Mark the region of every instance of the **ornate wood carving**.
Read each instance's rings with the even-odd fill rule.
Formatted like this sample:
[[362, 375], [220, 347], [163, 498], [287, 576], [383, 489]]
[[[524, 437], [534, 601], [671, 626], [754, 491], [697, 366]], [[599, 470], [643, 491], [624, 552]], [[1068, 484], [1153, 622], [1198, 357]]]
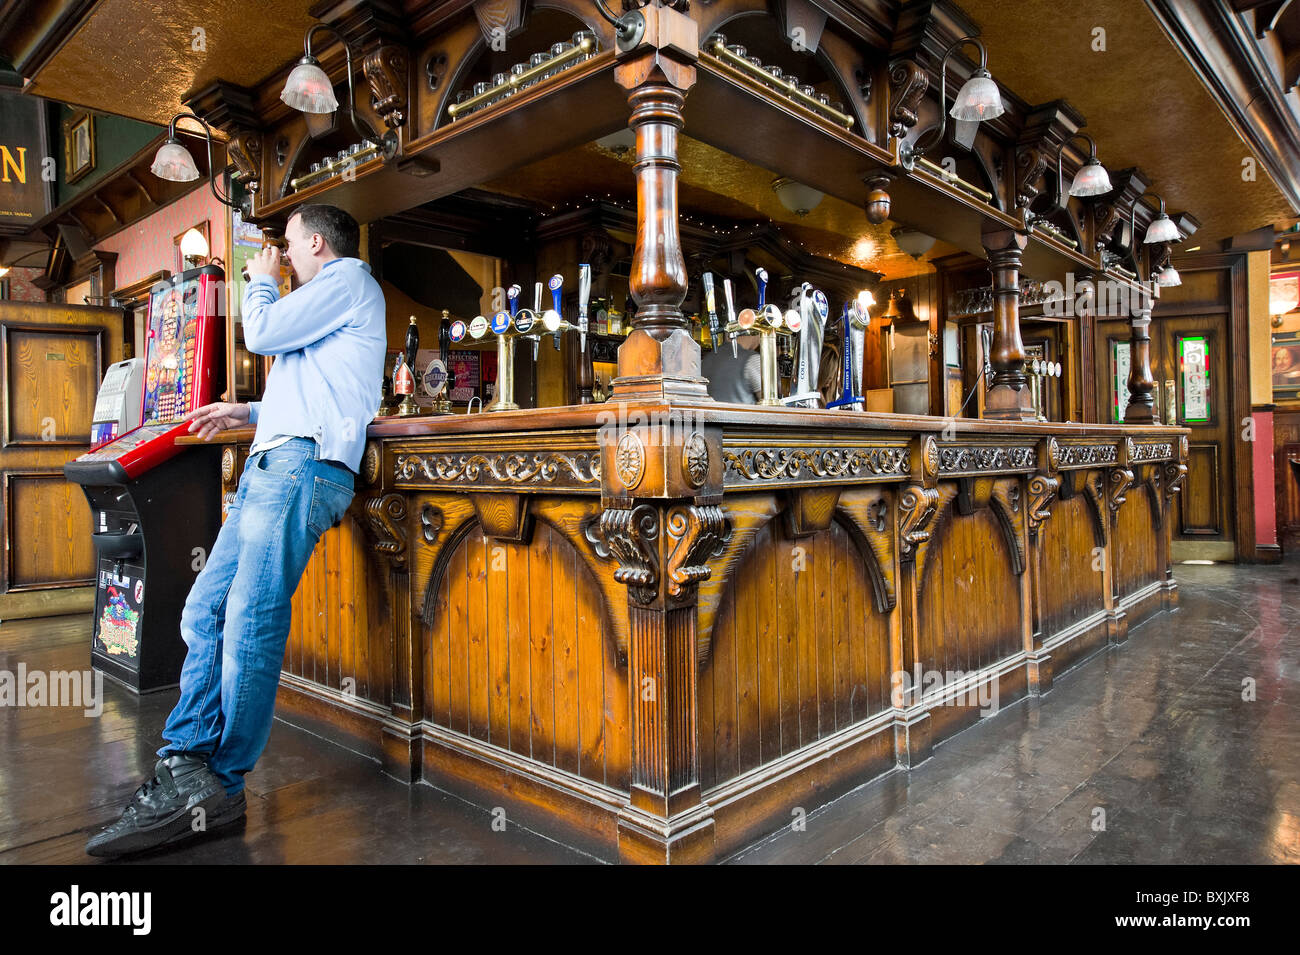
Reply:
[[912, 60], [898, 60], [891, 64], [889, 72], [890, 90], [889, 131], [892, 138], [903, 138], [917, 122], [919, 106], [928, 89], [929, 81], [927, 73]]
[[1118, 459], [1118, 446], [1112, 442], [1108, 444], [1061, 444], [1058, 454], [1060, 468], [1083, 468], [1099, 465], [1116, 463]]
[[1106, 483], [1106, 501], [1113, 519], [1126, 499], [1125, 493], [1134, 483], [1134, 476], [1133, 471], [1125, 467], [1114, 467], [1109, 470]]
[[394, 45], [384, 45], [366, 55], [363, 62], [363, 70], [369, 84], [373, 106], [390, 130], [405, 125], [407, 117], [409, 61], [407, 51], [402, 47]]
[[398, 493], [391, 493], [380, 496], [371, 497], [366, 501], [365, 510], [369, 525], [376, 539], [375, 551], [390, 562], [395, 569], [405, 569], [407, 557], [407, 541], [404, 523], [407, 513], [405, 496]]
[[877, 447], [787, 448], [723, 450], [723, 459], [726, 470], [726, 484], [824, 479], [837, 480], [875, 476], [906, 476], [910, 470], [910, 456], [908, 447], [887, 446]]
[[1041, 524], [1050, 517], [1050, 504], [1056, 496], [1060, 483], [1057, 479], [1046, 475], [1039, 474], [1031, 477], [1028, 483], [1029, 500], [1028, 515], [1028, 524], [1031, 535], [1036, 537]]
[[1151, 512], [1153, 525], [1158, 530], [1162, 529], [1163, 519], [1163, 498], [1162, 491], [1163, 475], [1161, 466], [1157, 464], [1147, 466], [1146, 478], [1143, 482]]
[[729, 529], [728, 522], [720, 506], [687, 504], [674, 507], [668, 511], [665, 523], [668, 545], [668, 554], [665, 568], [668, 597], [674, 601], [693, 598], [698, 583], [709, 578], [711, 570], [707, 562], [722, 553], [726, 546]]
[[660, 531], [660, 521], [657, 509], [647, 503], [631, 508], [607, 508], [602, 512], [599, 522], [588, 527], [588, 537], [601, 557], [613, 557], [620, 564], [614, 575], [618, 582], [627, 586], [634, 600], [645, 607], [653, 604], [657, 598], [659, 577], [658, 542]]
[[374, 485], [379, 481], [381, 474], [382, 454], [379, 442], [370, 441], [366, 445], [361, 464], [361, 475], [363, 482], [367, 485]]
[[915, 559], [918, 546], [929, 539], [930, 535], [929, 525], [934, 516], [939, 503], [939, 495], [937, 490], [919, 485], [909, 485], [903, 489], [899, 497], [898, 511], [899, 515], [899, 547], [901, 560], [907, 561]]
[[427, 543], [434, 543], [445, 522], [445, 517], [443, 512], [430, 503], [425, 502], [420, 509], [421, 532], [424, 539]]
[[872, 579], [877, 611], [883, 613], [892, 610], [897, 603], [896, 578], [896, 552], [893, 519], [893, 489], [859, 488], [848, 488], [839, 495], [838, 511], [859, 534], [869, 556], [866, 565]]
[[998, 519], [1008, 543], [1014, 570], [1017, 575], [1023, 574], [1025, 567], [1026, 509], [1019, 478], [1007, 478], [995, 482], [991, 491], [989, 503]]
[[400, 453], [395, 456], [394, 477], [398, 482], [441, 484], [459, 488], [505, 486], [519, 487], [580, 488], [598, 487], [600, 480], [600, 451], [579, 452], [541, 451], [537, 452], [475, 453], [442, 453], [432, 454]]
[[1053, 195], [1056, 190], [1055, 178], [1057, 153], [1064, 142], [1084, 125], [1084, 118], [1064, 100], [1057, 100], [1033, 108], [1025, 119], [1025, 125], [1018, 138], [1016, 152], [1016, 208], [1027, 208], [1042, 193], [1037, 184], [1046, 174], [1050, 179], [1048, 189]]
[[260, 132], [243, 128], [237, 128], [231, 132], [227, 145], [227, 154], [234, 163], [241, 182], [250, 193], [257, 193], [260, 188], [262, 172], [262, 137]]
[[1172, 441], [1167, 442], [1147, 443], [1134, 443], [1129, 462], [1131, 464], [1168, 460], [1174, 457], [1174, 445]]
[[956, 474], [1027, 470], [1034, 467], [1037, 459], [1036, 447], [1032, 445], [1016, 446], [943, 446], [938, 449], [938, 471], [945, 476]]
[[1098, 247], [1116, 242], [1115, 229], [1127, 220], [1128, 214], [1138, 197], [1147, 190], [1148, 180], [1138, 167], [1129, 167], [1117, 172], [1111, 172], [1110, 177], [1114, 187], [1111, 192], [1100, 198], [1093, 204], [1094, 228]]
[[1170, 462], [1163, 465], [1163, 493], [1167, 504], [1171, 504], [1173, 495], [1181, 490], [1181, 486], [1187, 473], [1187, 465], [1179, 462]]

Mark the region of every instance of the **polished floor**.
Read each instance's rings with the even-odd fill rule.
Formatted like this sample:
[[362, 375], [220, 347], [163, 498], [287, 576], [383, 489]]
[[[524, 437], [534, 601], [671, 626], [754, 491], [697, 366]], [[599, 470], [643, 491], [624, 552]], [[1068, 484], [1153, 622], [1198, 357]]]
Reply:
[[[801, 830], [786, 829], [733, 857], [740, 863], [1300, 863], [1300, 560], [1273, 567], [1179, 566], [1182, 608], [1135, 628], [1126, 647], [1101, 653], [1059, 679], [1048, 697], [1017, 703], [940, 745], [931, 760], [911, 771], [894, 771], [807, 815]], [[409, 787], [382, 775], [374, 762], [277, 720], [267, 751], [248, 781], [248, 821], [223, 836], [132, 862], [233, 863], [582, 863], [593, 860], [514, 825], [494, 828], [492, 815], [424, 784]], [[106, 683], [103, 713], [95, 719], [71, 707], [0, 708], [0, 863], [94, 863], [82, 853], [87, 835], [113, 819], [152, 763], [157, 733], [175, 699], [175, 691], [142, 699]], [[88, 616], [0, 623], [0, 671], [69, 670], [87, 666]]]

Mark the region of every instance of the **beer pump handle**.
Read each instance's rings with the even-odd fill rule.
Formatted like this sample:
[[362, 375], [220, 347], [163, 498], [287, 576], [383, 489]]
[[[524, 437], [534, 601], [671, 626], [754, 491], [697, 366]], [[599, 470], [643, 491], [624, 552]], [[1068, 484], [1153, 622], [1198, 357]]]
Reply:
[[522, 291], [519, 285], [515, 284], [510, 286], [507, 292], [509, 310], [512, 320], [516, 315], [518, 307], [518, 298]]
[[[723, 281], [724, 296], [726, 301], [727, 315], [727, 328], [730, 330], [735, 328], [736, 318], [731, 280], [728, 278]], [[733, 358], [738, 358], [738, 348], [734, 331], [729, 331], [730, 340], [733, 352]]]
[[450, 331], [451, 323], [449, 310], [445, 309], [442, 312], [442, 320], [439, 332], [439, 356], [446, 374], [445, 395], [449, 395], [453, 386], [453, 382], [449, 357], [451, 341], [451, 335]]
[[578, 293], [578, 319], [580, 335], [580, 349], [585, 355], [586, 349], [586, 340], [589, 329], [588, 307], [591, 287], [591, 264], [579, 264]]
[[[543, 282], [535, 282], [534, 309], [535, 320], [540, 317], [543, 311], [542, 307], [543, 293]], [[533, 359], [535, 363], [539, 356], [540, 334], [533, 336]]]
[[[548, 284], [552, 294], [553, 308], [557, 316], [561, 316], [563, 276], [558, 273], [552, 276]], [[561, 320], [553, 333], [553, 346], [556, 351], [560, 351], [561, 343], [561, 338], [564, 326]]]
[[755, 270], [755, 275], [757, 280], [758, 294], [758, 303], [756, 311], [761, 311], [765, 304], [765, 298], [768, 281], [768, 274], [766, 270], [760, 267]]
[[712, 346], [715, 351], [720, 345], [719, 323], [716, 306], [714, 281], [712, 273], [707, 271], [703, 273], [702, 280], [708, 322]]
[[419, 346], [419, 331], [416, 316], [411, 314], [405, 340], [405, 360], [407, 365], [414, 375], [415, 362]]

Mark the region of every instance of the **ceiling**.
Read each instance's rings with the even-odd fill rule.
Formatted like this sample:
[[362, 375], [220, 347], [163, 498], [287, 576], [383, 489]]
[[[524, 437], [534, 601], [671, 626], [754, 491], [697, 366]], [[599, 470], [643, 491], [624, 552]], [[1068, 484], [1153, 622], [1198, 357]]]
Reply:
[[[700, 219], [706, 224], [733, 223], [741, 227], [772, 222], [779, 225], [783, 233], [809, 253], [885, 274], [885, 279], [898, 279], [933, 270], [928, 260], [958, 252], [955, 247], [939, 242], [919, 261], [900, 250], [889, 232], [896, 224], [870, 225], [862, 208], [828, 195], [803, 218], [784, 208], [771, 186], [776, 174], [684, 135], [679, 135], [679, 203], [684, 220]], [[482, 186], [483, 190], [552, 204], [558, 210], [583, 204], [586, 199], [606, 199], [631, 207], [635, 201], [632, 151], [615, 151], [593, 143], [541, 160]]]
[[[1243, 161], [1251, 152], [1192, 69], [1141, 0], [1090, 0], [1085, 4], [1062, 3], [1058, 0], [960, 0], [960, 5], [981, 28], [981, 38], [988, 48], [988, 67], [994, 78], [1032, 105], [1064, 97], [1088, 119], [1086, 129], [1098, 142], [1098, 158], [1111, 170], [1139, 165], [1152, 179], [1150, 190], [1165, 197], [1171, 211], [1190, 211], [1202, 224], [1191, 244], [1203, 244], [1271, 225], [1281, 229], [1295, 220], [1295, 214], [1262, 165], [1256, 162], [1256, 181], [1242, 181]], [[1093, 51], [1095, 29], [1104, 29], [1105, 52]]]

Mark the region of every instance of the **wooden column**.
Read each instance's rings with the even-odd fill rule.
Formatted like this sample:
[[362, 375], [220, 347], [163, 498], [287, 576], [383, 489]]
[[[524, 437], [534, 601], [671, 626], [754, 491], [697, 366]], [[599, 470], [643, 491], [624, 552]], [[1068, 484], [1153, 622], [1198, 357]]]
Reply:
[[1027, 242], [1026, 235], [1015, 230], [1003, 229], [984, 233], [982, 239], [993, 277], [993, 335], [990, 362], [994, 375], [986, 396], [984, 417], [1005, 420], [1036, 420], [1024, 368], [1025, 354], [1019, 326], [1019, 295], [1018, 280], [1022, 254]]
[[[1085, 297], [1078, 314], [1078, 353], [1070, 357], [1069, 374], [1075, 377], [1074, 386], [1080, 398], [1080, 422], [1095, 423], [1099, 421], [1099, 403], [1102, 399], [1097, 393], [1095, 385], [1095, 364], [1097, 360], [1095, 345], [1096, 300], [1095, 285], [1100, 277], [1097, 272], [1086, 271], [1079, 273], [1079, 281], [1093, 284], [1094, 294]], [[1076, 293], [1076, 302], [1080, 297]]]
[[619, 374], [613, 383], [614, 399], [680, 397], [708, 401], [706, 383], [700, 372], [700, 347], [692, 337], [681, 307], [687, 291], [686, 266], [680, 243], [677, 189], [679, 171], [677, 136], [684, 123], [682, 112], [686, 93], [695, 82], [698, 53], [698, 24], [688, 16], [665, 6], [646, 6], [640, 10], [647, 23], [642, 43], [624, 55], [616, 69], [616, 80], [629, 91], [630, 125], [636, 136], [637, 221], [636, 238], [629, 285], [637, 309], [632, 331], [619, 350]]
[[1150, 363], [1150, 345], [1149, 328], [1153, 303], [1152, 297], [1144, 287], [1130, 311], [1131, 336], [1130, 341], [1130, 371], [1127, 383], [1130, 396], [1124, 418], [1125, 422], [1139, 424], [1147, 423], [1160, 424], [1159, 419], [1154, 410], [1154, 392], [1156, 385]]

